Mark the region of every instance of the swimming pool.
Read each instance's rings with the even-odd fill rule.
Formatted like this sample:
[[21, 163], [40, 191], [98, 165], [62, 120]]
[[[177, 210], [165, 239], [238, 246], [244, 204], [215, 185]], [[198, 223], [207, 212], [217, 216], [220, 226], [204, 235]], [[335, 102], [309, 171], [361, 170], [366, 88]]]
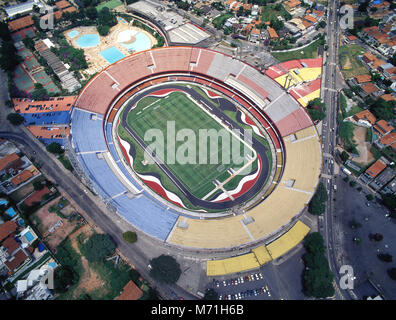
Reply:
[[0, 205], [7, 205], [8, 203], [9, 202], [5, 199], [1, 198], [0, 201]]
[[100, 44], [99, 35], [97, 34], [85, 34], [81, 36], [76, 40], [77, 45], [81, 47], [82, 48], [94, 47]]
[[29, 231], [25, 233], [24, 236], [29, 243], [34, 239], [34, 237]]
[[147, 50], [151, 48], [151, 40], [145, 33], [139, 32], [135, 35], [136, 40], [132, 43], [126, 43], [122, 42], [120, 43], [130, 51], [137, 52]]
[[11, 207], [9, 208], [5, 211], [9, 217], [13, 217], [17, 214], [13, 208]]
[[79, 31], [75, 30], [73, 30], [67, 33], [67, 35], [71, 38], [73, 38], [77, 36], [78, 34], [79, 36]]
[[99, 53], [111, 64], [125, 57], [118, 49], [114, 47], [111, 47]]

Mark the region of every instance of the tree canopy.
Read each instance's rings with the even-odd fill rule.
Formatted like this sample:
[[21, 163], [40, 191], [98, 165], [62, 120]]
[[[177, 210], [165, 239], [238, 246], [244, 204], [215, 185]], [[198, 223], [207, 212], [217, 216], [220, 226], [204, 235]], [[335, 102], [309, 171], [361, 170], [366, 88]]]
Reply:
[[55, 154], [59, 154], [63, 153], [63, 151], [62, 146], [58, 143], [54, 142], [52, 143], [48, 145], [47, 144], [46, 150], [51, 153]]
[[129, 231], [127, 231], [123, 233], [123, 238], [126, 242], [131, 243], [135, 243], [137, 240], [137, 234], [135, 232]]
[[82, 248], [82, 252], [87, 259], [92, 262], [99, 262], [104, 260], [104, 258], [112, 254], [115, 249], [115, 245], [109, 235], [105, 234], [94, 234], [83, 244]]
[[321, 182], [320, 182], [314, 196], [313, 196], [309, 205], [309, 212], [314, 215], [320, 215], [324, 213], [326, 208], [325, 205], [326, 201], [328, 200], [328, 196], [327, 191], [323, 183]]
[[8, 113], [7, 119], [11, 124], [15, 125], [19, 125], [23, 123], [24, 121], [24, 117], [17, 113], [10, 113], [9, 115]]
[[327, 259], [324, 254], [325, 250], [324, 242], [323, 238], [319, 232], [314, 232], [307, 236], [304, 242], [304, 246], [308, 252], [302, 257], [305, 264], [305, 269], [303, 273], [303, 277], [304, 293], [308, 296], [319, 298], [325, 298], [334, 295], [334, 288], [332, 283], [333, 279], [333, 275], [329, 267]]
[[151, 260], [150, 264], [152, 268], [150, 271], [150, 275], [155, 279], [161, 282], [167, 283], [169, 284], [176, 283], [181, 275], [181, 271], [179, 263], [171, 256], [166, 255], [162, 255], [158, 257]]

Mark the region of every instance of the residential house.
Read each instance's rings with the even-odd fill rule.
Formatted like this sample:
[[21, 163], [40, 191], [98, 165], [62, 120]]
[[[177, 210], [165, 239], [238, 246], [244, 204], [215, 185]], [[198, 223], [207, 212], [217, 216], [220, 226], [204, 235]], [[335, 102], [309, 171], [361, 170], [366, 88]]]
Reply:
[[369, 127], [373, 126], [376, 122], [376, 117], [368, 110], [364, 110], [358, 113], [357, 113], [351, 117], [347, 118], [357, 122], [359, 124], [364, 126]]
[[301, 5], [301, 1], [297, 0], [286, 0], [288, 1], [284, 1], [283, 4], [284, 8], [291, 14], [295, 13], [296, 9], [298, 9]]
[[378, 133], [380, 137], [384, 136], [390, 133], [394, 130], [394, 127], [390, 125], [384, 120], [381, 120], [377, 122], [375, 126], [374, 124], [374, 130]]
[[275, 40], [279, 39], [279, 37], [276, 31], [272, 27], [268, 27], [268, 30], [267, 28], [269, 35], [269, 36], [271, 40]]
[[368, 97], [366, 96], [371, 96], [375, 98], [379, 97], [380, 96], [384, 93], [384, 91], [380, 89], [374, 84], [370, 82], [363, 85], [361, 87], [362, 90], [359, 93], [359, 95], [363, 98]]
[[394, 150], [396, 150], [396, 132], [392, 132], [386, 135], [385, 135], [375, 142], [376, 145], [381, 149], [385, 148], [389, 146]]
[[125, 285], [122, 292], [120, 296], [115, 299], [117, 300], [137, 300], [141, 297], [143, 293], [141, 289], [131, 280]]
[[360, 179], [365, 183], [367, 184], [373, 181], [387, 166], [387, 165], [383, 160], [379, 159], [366, 170], [359, 178]]

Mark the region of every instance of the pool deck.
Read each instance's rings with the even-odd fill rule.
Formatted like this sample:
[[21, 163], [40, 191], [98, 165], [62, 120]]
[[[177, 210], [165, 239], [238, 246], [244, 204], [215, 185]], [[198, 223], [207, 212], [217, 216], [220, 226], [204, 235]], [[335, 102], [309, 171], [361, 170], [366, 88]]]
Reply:
[[[101, 71], [103, 69], [109, 65], [109, 63], [100, 53], [100, 52], [113, 47], [117, 48], [124, 56], [129, 56], [131, 53], [121, 43], [117, 42], [118, 34], [123, 31], [128, 30], [134, 30], [141, 32], [145, 34], [150, 38], [151, 42], [151, 47], [157, 43], [156, 39], [148, 32], [139, 28], [133, 26], [127, 23], [124, 23], [119, 21], [118, 24], [111, 28], [109, 33], [106, 37], [99, 36], [100, 40], [99, 45], [94, 47], [82, 48], [77, 45], [76, 40], [81, 36], [85, 34], [91, 34], [93, 33], [98, 34], [96, 27], [92, 26], [85, 27], [85, 26], [78, 27], [64, 31], [64, 35], [68, 42], [74, 47], [83, 49], [89, 68], [84, 71], [91, 75]], [[79, 32], [78, 36], [71, 38], [68, 35], [68, 33], [75, 30]]]

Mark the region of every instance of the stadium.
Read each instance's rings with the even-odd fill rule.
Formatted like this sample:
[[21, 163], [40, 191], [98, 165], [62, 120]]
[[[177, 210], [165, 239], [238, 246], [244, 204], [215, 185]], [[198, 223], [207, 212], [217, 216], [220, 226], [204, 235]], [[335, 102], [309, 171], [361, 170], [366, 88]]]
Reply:
[[[100, 196], [107, 205], [133, 227], [156, 239], [171, 245], [200, 250], [227, 250], [238, 247], [245, 247], [262, 242], [269, 243], [295, 226], [314, 193], [319, 179], [322, 158], [320, 139], [312, 120], [304, 108], [304, 90], [310, 86], [316, 89], [317, 80], [306, 85], [299, 80], [307, 72], [318, 69], [318, 61], [307, 59], [297, 62], [306, 69], [293, 75], [280, 66], [264, 73], [233, 57], [208, 49], [193, 47], [164, 47], [136, 53], [111, 65], [92, 78], [77, 97], [71, 116], [70, 142], [79, 171], [92, 190]], [[178, 137], [180, 132], [197, 137], [204, 130], [225, 131], [229, 136], [229, 140], [223, 140], [214, 153], [210, 147], [203, 152], [193, 142], [191, 149]], [[183, 146], [193, 154], [193, 161], [182, 163], [169, 161], [169, 155], [158, 150], [184, 150]], [[165, 134], [154, 149], [147, 143], [146, 134], [151, 129], [158, 129]], [[227, 158], [228, 145], [238, 146], [240, 161], [211, 161]], [[202, 157], [209, 161], [199, 162]], [[206, 139], [202, 146], [209, 145]], [[176, 133], [176, 137], [168, 132]]]

